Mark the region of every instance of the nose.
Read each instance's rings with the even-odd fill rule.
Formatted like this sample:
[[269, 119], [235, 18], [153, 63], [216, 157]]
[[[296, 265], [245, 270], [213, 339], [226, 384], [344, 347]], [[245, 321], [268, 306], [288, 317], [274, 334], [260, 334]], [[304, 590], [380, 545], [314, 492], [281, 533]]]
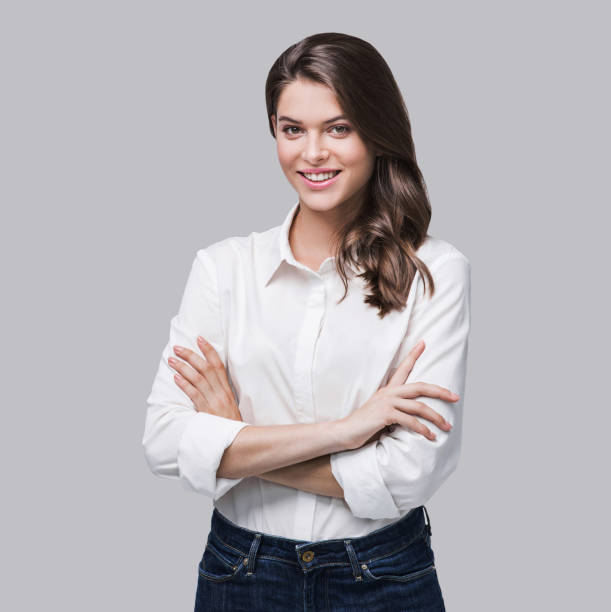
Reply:
[[321, 162], [328, 158], [329, 155], [327, 150], [321, 146], [320, 139], [317, 134], [310, 134], [305, 140], [305, 144], [302, 153], [302, 158], [305, 162], [312, 163], [313, 165]]

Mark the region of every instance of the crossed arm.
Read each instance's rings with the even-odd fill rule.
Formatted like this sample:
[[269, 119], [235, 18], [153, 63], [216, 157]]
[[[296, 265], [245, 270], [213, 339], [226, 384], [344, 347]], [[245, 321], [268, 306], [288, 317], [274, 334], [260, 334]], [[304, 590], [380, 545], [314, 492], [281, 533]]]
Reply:
[[266, 472], [258, 475], [259, 478], [319, 495], [340, 498], [344, 498], [344, 492], [331, 471], [330, 454], [326, 454], [312, 459]]
[[[214, 305], [217, 295], [201, 278], [206, 258], [200, 258], [194, 263], [179, 313], [172, 321], [170, 341], [164, 350], [156, 378], [147, 401], [149, 405], [143, 439], [146, 457], [153, 472], [161, 476], [180, 478], [191, 488], [217, 500], [244, 477], [253, 476], [301, 490], [344, 499], [356, 517], [399, 517], [402, 509], [423, 503], [456, 467], [460, 449], [462, 400], [451, 407], [438, 398], [426, 402], [454, 426], [452, 435], [439, 429], [436, 443], [401, 426], [392, 435], [345, 452], [331, 423], [314, 423], [283, 426], [259, 427], [225, 418], [219, 419], [223, 411], [193, 412], [193, 405], [197, 403], [175, 379], [168, 364], [172, 346], [198, 348], [193, 341], [192, 330], [205, 330], [210, 341], [222, 347], [222, 337], [217, 327], [218, 314], [214, 308], [204, 309], [201, 304]], [[420, 338], [426, 338], [429, 348], [418, 361], [411, 375], [414, 380], [424, 380], [451, 389], [464, 398], [468, 331], [470, 322], [469, 297], [469, 262], [463, 258], [454, 256], [445, 258], [430, 270], [435, 278], [436, 292], [432, 299], [422, 299], [414, 307], [402, 349], [407, 350]], [[303, 434], [304, 428], [317, 426], [317, 435], [297, 436], [290, 428]], [[270, 436], [276, 436], [276, 444], [270, 444]]]
[[[350, 505], [354, 499], [354, 489], [360, 479], [349, 482], [346, 490], [340, 486], [331, 468], [332, 463], [338, 477], [344, 479], [348, 470], [363, 473], [362, 480], [372, 476], [376, 471], [367, 472], [366, 467], [378, 460], [384, 484], [376, 489], [380, 495], [388, 487], [398, 508], [415, 505], [430, 497], [434, 491], [456, 467], [460, 449], [460, 432], [462, 416], [462, 399], [449, 414], [441, 401], [426, 399], [439, 412], [445, 412], [458, 427], [451, 438], [441, 431], [441, 444], [431, 444], [421, 436], [415, 436], [410, 432], [400, 431], [395, 439], [386, 436], [378, 454], [375, 444], [366, 444], [362, 447], [345, 453], [326, 454], [309, 460], [260, 474], [259, 477], [302, 490], [345, 499]], [[470, 325], [470, 264], [466, 258], [451, 256], [439, 261], [431, 271], [435, 277], [436, 293], [432, 299], [421, 301], [414, 311], [403, 346], [410, 348], [417, 338], [431, 338], [430, 349], [419, 361], [412, 372], [413, 379], [434, 381], [455, 391], [464, 397], [468, 340]], [[403, 469], [396, 471], [394, 465], [401, 465]], [[387, 509], [394, 505], [388, 500]]]

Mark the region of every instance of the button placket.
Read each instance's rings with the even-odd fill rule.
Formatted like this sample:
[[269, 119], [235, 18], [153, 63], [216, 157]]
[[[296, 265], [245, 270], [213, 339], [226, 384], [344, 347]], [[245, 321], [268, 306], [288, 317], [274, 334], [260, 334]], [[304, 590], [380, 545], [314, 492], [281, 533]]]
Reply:
[[294, 368], [294, 388], [297, 411], [301, 422], [314, 422], [313, 389], [313, 367], [316, 345], [324, 312], [324, 288], [314, 288], [307, 299], [304, 317], [298, 337], [295, 363]]
[[[324, 287], [320, 286], [322, 279], [311, 279], [310, 291], [305, 300], [305, 311], [302, 324], [298, 336], [296, 355], [294, 367], [294, 387], [295, 409], [298, 421], [304, 423], [315, 423], [313, 384], [313, 368], [317, 343], [325, 308], [324, 301]], [[311, 539], [314, 523], [314, 518], [317, 496], [309, 492], [297, 490], [297, 506], [298, 510], [295, 514], [295, 532], [304, 534], [302, 539]]]

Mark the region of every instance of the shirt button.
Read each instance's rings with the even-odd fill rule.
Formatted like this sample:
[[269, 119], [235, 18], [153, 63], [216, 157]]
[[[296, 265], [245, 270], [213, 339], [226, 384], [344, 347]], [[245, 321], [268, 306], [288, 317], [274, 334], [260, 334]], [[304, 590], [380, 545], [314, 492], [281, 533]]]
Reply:
[[307, 551], [302, 554], [302, 560], [306, 562], [307, 562], [311, 561], [314, 557], [314, 552], [312, 551]]

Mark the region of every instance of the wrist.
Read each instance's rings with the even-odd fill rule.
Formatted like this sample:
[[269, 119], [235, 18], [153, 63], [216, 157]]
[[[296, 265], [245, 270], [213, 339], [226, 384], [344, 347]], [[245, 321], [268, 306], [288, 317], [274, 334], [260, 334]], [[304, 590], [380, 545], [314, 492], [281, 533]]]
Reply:
[[346, 430], [345, 419], [343, 418], [328, 423], [331, 429], [331, 433], [334, 439], [335, 451], [332, 452], [340, 452], [351, 449], [350, 443], [347, 439], [346, 434]]

